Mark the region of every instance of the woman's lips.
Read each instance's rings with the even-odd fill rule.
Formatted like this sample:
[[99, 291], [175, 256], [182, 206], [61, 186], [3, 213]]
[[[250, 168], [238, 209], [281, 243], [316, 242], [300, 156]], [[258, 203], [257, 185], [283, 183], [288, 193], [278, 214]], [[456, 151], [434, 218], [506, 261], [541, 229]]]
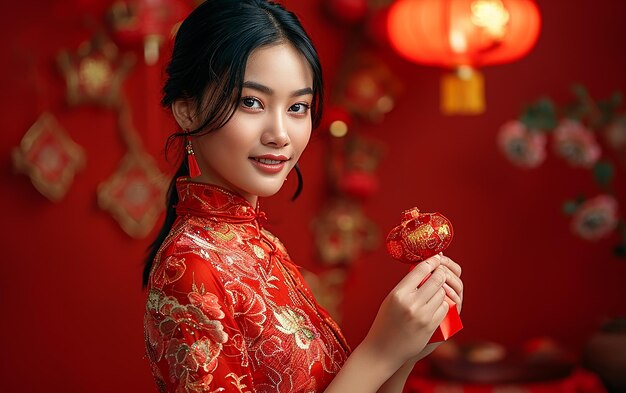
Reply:
[[288, 160], [288, 158], [284, 156], [266, 155], [262, 156], [252, 157], [249, 158], [255, 167], [262, 171], [266, 173], [273, 174], [278, 173], [283, 170]]

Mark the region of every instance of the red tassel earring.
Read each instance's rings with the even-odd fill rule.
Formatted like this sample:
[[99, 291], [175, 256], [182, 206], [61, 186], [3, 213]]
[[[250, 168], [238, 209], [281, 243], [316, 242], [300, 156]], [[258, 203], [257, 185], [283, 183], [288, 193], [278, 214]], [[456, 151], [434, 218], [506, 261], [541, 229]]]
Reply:
[[190, 177], [194, 178], [200, 176], [201, 172], [196, 159], [193, 149], [190, 137], [187, 137], [187, 141], [186, 145], [189, 173]]

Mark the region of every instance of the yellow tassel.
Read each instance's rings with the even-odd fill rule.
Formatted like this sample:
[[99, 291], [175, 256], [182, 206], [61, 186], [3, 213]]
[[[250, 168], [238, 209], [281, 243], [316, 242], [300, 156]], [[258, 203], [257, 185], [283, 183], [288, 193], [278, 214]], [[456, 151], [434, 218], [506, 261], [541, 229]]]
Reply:
[[441, 79], [441, 99], [440, 104], [442, 113], [446, 115], [475, 115], [484, 113], [485, 109], [484, 90], [484, 79], [481, 73], [469, 67], [460, 67], [453, 73], [444, 74]]

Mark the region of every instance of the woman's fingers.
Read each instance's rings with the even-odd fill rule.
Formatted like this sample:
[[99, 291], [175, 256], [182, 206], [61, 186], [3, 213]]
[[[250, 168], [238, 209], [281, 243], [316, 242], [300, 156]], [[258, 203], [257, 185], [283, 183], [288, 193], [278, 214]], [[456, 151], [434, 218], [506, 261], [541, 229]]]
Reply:
[[426, 303], [430, 302], [434, 298], [437, 293], [443, 293], [445, 296], [445, 292], [442, 288], [446, 280], [446, 274], [443, 266], [439, 266], [425, 282], [421, 286], [416, 292], [419, 297]]
[[[426, 310], [432, 312], [434, 312], [441, 304], [444, 301], [446, 294], [445, 290], [442, 288], [438, 288], [433, 295], [429, 300], [426, 305]], [[430, 310], [427, 309], [430, 308]]]
[[462, 271], [462, 270], [461, 266], [448, 257], [442, 254], [439, 254], [441, 258], [441, 264], [445, 266], [451, 270], [457, 277], [461, 277]]
[[461, 311], [462, 305], [462, 297], [457, 294], [446, 282], [443, 286], [445, 290], [447, 296], [456, 304], [458, 313], [462, 312]]
[[443, 286], [449, 298], [456, 303], [457, 307], [457, 311], [460, 313], [462, 307], [463, 297], [463, 283], [461, 279], [450, 269], [446, 266], [442, 265], [441, 268], [445, 269], [446, 277], [446, 281]]
[[449, 309], [449, 305], [446, 301], [442, 301], [436, 310], [433, 315], [432, 320], [435, 326], [435, 327], [440, 325], [444, 319], [447, 314]]
[[441, 324], [442, 321], [446, 314], [441, 315], [442, 310], [445, 309], [446, 313], [449, 307], [448, 303], [445, 300], [446, 292], [443, 288], [439, 288], [433, 295], [427, 303], [421, 308], [420, 313], [421, 315], [428, 316], [429, 323], [426, 325], [430, 328], [434, 329]]
[[446, 280], [446, 284], [448, 284], [454, 292], [455, 292], [460, 296], [462, 296], [463, 290], [463, 283], [461, 279], [446, 267], [441, 267], [446, 270], [445, 271]]
[[441, 263], [441, 258], [437, 257], [432, 257], [420, 263], [412, 270], [396, 285], [395, 290], [406, 292], [411, 292], [416, 290], [428, 275], [432, 273]]

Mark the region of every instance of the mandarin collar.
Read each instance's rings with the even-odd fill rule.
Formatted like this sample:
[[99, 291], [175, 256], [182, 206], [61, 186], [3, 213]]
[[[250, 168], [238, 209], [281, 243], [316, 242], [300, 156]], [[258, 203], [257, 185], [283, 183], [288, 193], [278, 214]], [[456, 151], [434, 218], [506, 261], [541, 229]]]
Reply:
[[253, 207], [247, 200], [237, 193], [216, 185], [204, 183], [195, 182], [188, 177], [182, 177], [177, 179], [176, 186], [179, 198], [179, 202], [176, 206], [177, 215], [182, 216], [187, 215], [219, 219], [231, 222], [249, 222], [265, 216], [259, 209], [259, 204], [257, 201], [257, 208]]

